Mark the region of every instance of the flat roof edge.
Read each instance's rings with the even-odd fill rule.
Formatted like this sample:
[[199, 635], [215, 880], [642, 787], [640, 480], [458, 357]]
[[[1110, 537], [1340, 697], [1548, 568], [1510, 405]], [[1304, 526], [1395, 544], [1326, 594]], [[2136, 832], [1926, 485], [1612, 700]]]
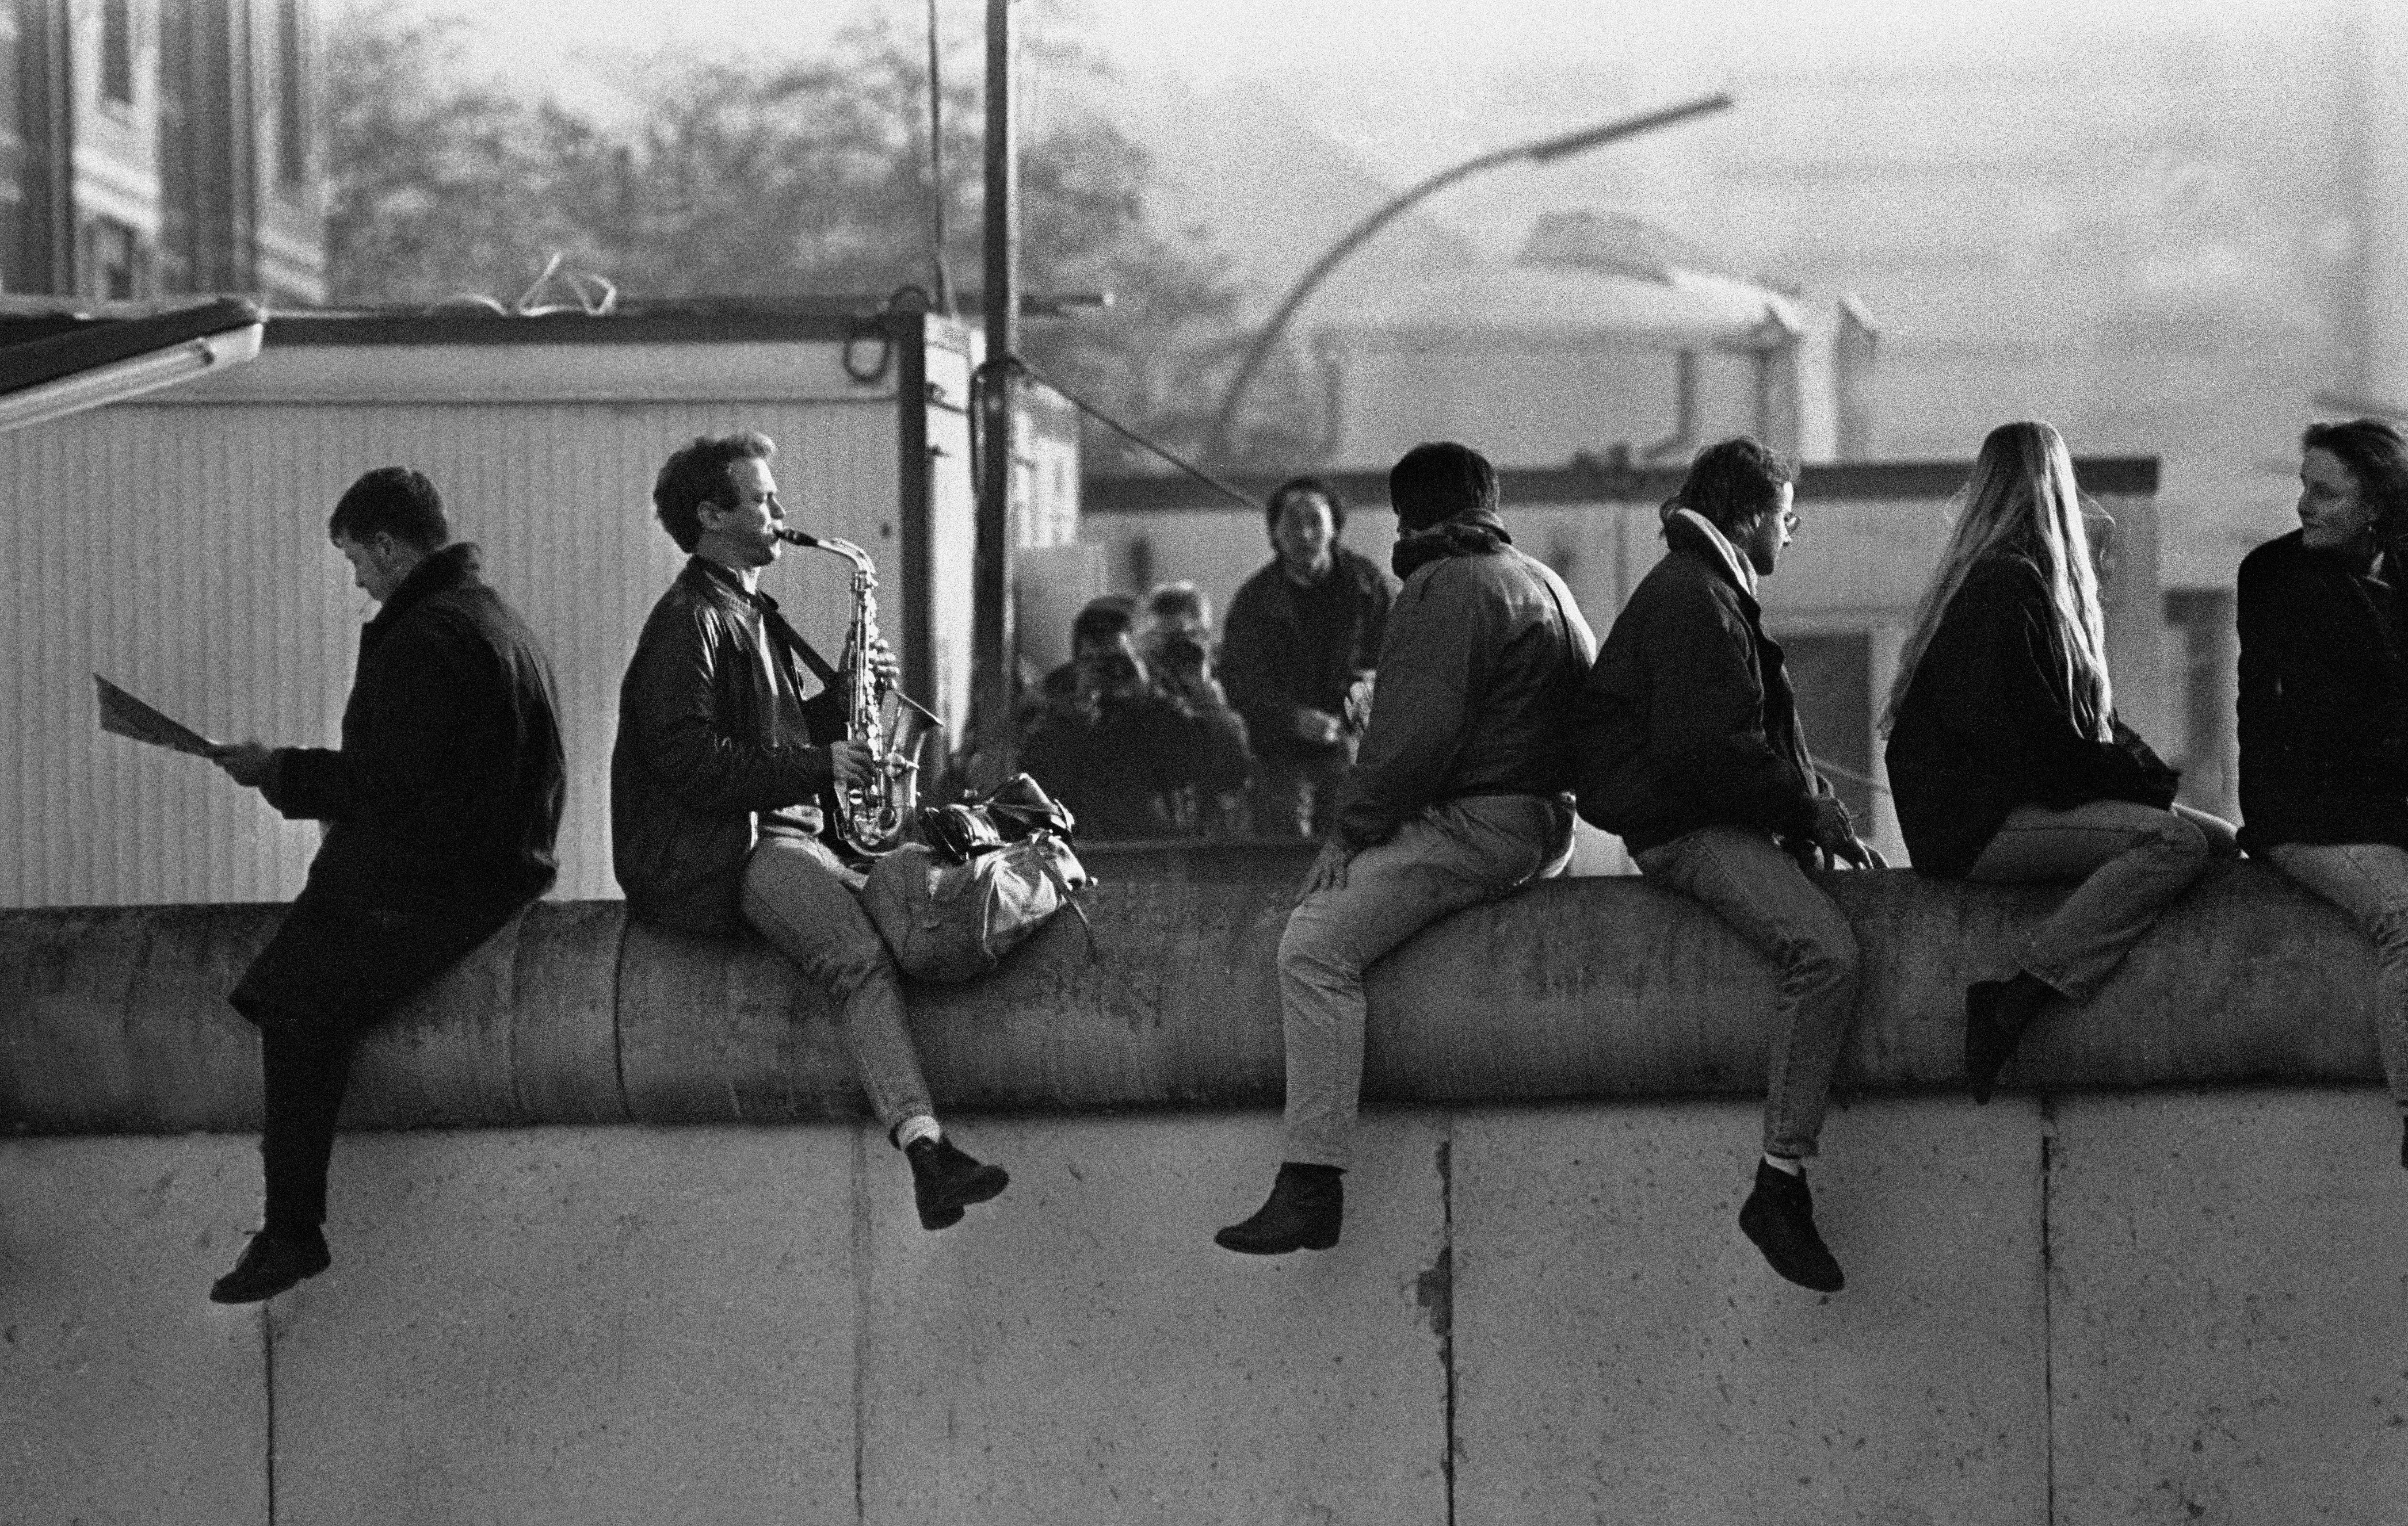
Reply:
[[[1569, 467], [1501, 468], [1498, 476], [1504, 507], [1576, 503], [1659, 504], [1678, 490], [1686, 468], [1615, 468], [1602, 465], [1576, 464]], [[1971, 472], [1971, 461], [1904, 460], [1807, 464], [1799, 471], [1798, 497], [1805, 500], [1925, 500], [1948, 497], [1964, 486]], [[1185, 476], [1116, 475], [1090, 476], [1083, 484], [1082, 511], [1101, 513], [1241, 508], [1211, 487]], [[2153, 496], [2160, 484], [2159, 456], [2090, 456], [2075, 460], [2077, 479], [2083, 490], [2102, 496]], [[1350, 503], [1385, 503], [1387, 496], [1386, 473], [1381, 469], [1318, 472]], [[1241, 474], [1226, 479], [1259, 503], [1286, 475]]]

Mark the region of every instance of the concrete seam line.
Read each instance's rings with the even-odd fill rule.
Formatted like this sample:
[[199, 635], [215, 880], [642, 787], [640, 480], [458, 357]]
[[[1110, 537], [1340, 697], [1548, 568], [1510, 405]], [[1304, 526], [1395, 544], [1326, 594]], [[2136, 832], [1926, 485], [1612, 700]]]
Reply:
[[2056, 1441], [2057, 1407], [2054, 1391], [2054, 1271], [2051, 1243], [2052, 1187], [2057, 1157], [2056, 1102], [2044, 1093], [2039, 1100], [2040, 1130], [2039, 1238], [2042, 1303], [2041, 1333], [2042, 1366], [2043, 1429], [2041, 1440], [2043, 1453], [2044, 1520], [2051, 1526], [2057, 1522]]
[[868, 1369], [871, 1354], [870, 1335], [872, 1316], [871, 1281], [874, 1266], [871, 1215], [867, 1180], [867, 1170], [865, 1126], [856, 1124], [852, 1130], [850, 1202], [850, 1251], [853, 1285], [853, 1458], [854, 1526], [867, 1526], [867, 1456]]
[[622, 916], [613, 968], [610, 1007], [614, 1083], [622, 1121], [636, 1121], [626, 1082], [624, 1058], [624, 994], [632, 919]]
[[264, 1453], [265, 1496], [266, 1526], [276, 1526], [278, 1516], [277, 1483], [277, 1439], [273, 1317], [268, 1304], [261, 1303], [258, 1315], [262, 1337], [265, 1422]]

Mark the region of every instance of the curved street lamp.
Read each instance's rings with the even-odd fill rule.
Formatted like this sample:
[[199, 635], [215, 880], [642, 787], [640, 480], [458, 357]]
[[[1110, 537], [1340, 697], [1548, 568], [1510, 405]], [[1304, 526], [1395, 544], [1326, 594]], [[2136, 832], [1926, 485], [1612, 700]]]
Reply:
[[1516, 162], [1547, 164], [1618, 140], [1726, 109], [1735, 103], [1730, 95], [1718, 94], [1670, 108], [1484, 154], [1433, 175], [1375, 210], [1324, 253], [1293, 288], [1257, 336], [1226, 390], [1202, 453], [1210, 462], [1226, 460], [1230, 431], [1241, 398], [1292, 318], [1315, 288], [1351, 253], [1407, 209], [1442, 188], [1486, 169]]

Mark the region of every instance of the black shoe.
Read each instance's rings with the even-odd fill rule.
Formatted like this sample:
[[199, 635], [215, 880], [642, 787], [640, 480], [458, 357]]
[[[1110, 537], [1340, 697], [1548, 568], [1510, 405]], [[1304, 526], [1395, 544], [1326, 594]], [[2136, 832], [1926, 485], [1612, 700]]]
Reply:
[[1302, 1249], [1322, 1250], [1333, 1247], [1340, 1238], [1343, 1206], [1342, 1168], [1290, 1161], [1281, 1164], [1271, 1193], [1262, 1207], [1245, 1221], [1217, 1231], [1213, 1241], [1224, 1249], [1249, 1255], [1281, 1255]]
[[965, 1207], [993, 1200], [1009, 1186], [1009, 1173], [999, 1166], [982, 1163], [954, 1145], [948, 1138], [915, 1139], [905, 1150], [913, 1174], [916, 1205], [924, 1231], [940, 1231], [961, 1221]]
[[1842, 1271], [1822, 1240], [1813, 1224], [1811, 1193], [1806, 1181], [1760, 1160], [1753, 1190], [1739, 1212], [1740, 1228], [1779, 1275], [1798, 1285], [1824, 1293], [1840, 1291], [1845, 1284]]
[[1998, 1077], [2017, 1047], [2020, 1033], [2008, 1031], [2000, 1023], [2000, 1003], [2007, 990], [2007, 982], [1985, 981], [1968, 986], [1965, 997], [1966, 1022], [1964, 1041], [1964, 1060], [1970, 1092], [1975, 1104], [1986, 1104], [1991, 1099]]
[[222, 1304], [240, 1304], [263, 1302], [322, 1272], [331, 1264], [331, 1256], [322, 1231], [313, 1230], [298, 1236], [263, 1230], [254, 1233], [233, 1269], [213, 1283], [209, 1295], [211, 1302]]

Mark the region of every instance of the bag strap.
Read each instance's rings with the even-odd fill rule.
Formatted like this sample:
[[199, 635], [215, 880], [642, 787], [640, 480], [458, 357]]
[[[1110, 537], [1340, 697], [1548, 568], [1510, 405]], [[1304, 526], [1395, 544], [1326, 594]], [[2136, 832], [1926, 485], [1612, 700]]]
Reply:
[[[1060, 892], [1066, 904], [1082, 924], [1091, 960], [1100, 962], [1100, 951], [1088, 915], [1077, 900], [1075, 892], [1048, 856], [1040, 851], [1038, 859], [1039, 869]], [[1041, 832], [1030, 840], [1042, 845], [1042, 839], [1053, 834]]]
[[814, 649], [772, 604], [760, 606], [766, 626], [775, 642], [791, 655], [798, 659], [824, 684], [831, 688], [841, 687], [842, 681], [836, 669]]

